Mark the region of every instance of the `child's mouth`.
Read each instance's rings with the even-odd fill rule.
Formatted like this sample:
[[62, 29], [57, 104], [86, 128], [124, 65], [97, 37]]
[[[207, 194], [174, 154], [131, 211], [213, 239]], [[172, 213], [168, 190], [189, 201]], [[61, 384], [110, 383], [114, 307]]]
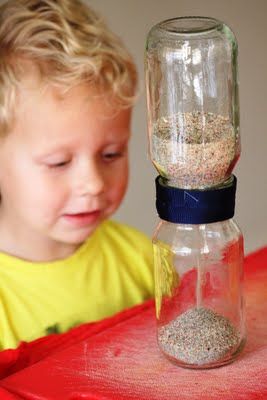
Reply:
[[84, 226], [89, 225], [94, 223], [99, 219], [100, 215], [100, 210], [96, 210], [91, 212], [86, 212], [71, 214], [64, 214], [63, 216], [66, 221], [76, 226]]

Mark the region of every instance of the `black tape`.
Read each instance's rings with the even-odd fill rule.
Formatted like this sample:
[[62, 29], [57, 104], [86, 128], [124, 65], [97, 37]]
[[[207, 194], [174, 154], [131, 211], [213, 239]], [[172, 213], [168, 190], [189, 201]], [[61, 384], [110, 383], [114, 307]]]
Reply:
[[218, 187], [205, 190], [193, 190], [181, 189], [169, 186], [165, 182], [161, 176], [156, 177], [156, 207], [159, 217], [164, 220], [175, 223], [190, 224], [200, 224], [211, 223], [226, 220], [231, 218], [234, 216], [235, 208], [235, 199], [237, 179], [233, 174], [228, 184]]

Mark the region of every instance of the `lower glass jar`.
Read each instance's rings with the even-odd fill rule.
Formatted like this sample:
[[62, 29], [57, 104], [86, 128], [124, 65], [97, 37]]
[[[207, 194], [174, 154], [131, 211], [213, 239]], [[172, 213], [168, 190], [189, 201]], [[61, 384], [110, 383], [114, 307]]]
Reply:
[[243, 236], [233, 219], [202, 225], [176, 224], [161, 220], [154, 235], [153, 240], [155, 271], [155, 289], [158, 345], [167, 358], [182, 367], [195, 368], [209, 368], [224, 365], [234, 360], [243, 348], [245, 341], [245, 320], [242, 288], [243, 272]]

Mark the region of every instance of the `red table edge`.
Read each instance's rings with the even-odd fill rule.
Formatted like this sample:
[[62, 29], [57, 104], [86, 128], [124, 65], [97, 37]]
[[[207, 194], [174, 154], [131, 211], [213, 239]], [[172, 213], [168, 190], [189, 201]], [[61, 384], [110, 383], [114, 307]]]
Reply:
[[[53, 334], [39, 338], [31, 342], [22, 342], [17, 349], [8, 349], [0, 352], [0, 380], [43, 359], [48, 355], [49, 356], [70, 346], [86, 339], [91, 336], [96, 335], [135, 316], [141, 312], [149, 309], [154, 302], [154, 299], [150, 299], [143, 303], [122, 311], [112, 316], [100, 321], [85, 323], [66, 332], [61, 334]], [[37, 352], [40, 347], [41, 351]], [[50, 354], [46, 354], [48, 350]], [[32, 357], [32, 353], [35, 355]]]
[[0, 388], [0, 399], [3, 400], [22, 400], [21, 397], [16, 396], [18, 395], [12, 394], [4, 389], [5, 388]]

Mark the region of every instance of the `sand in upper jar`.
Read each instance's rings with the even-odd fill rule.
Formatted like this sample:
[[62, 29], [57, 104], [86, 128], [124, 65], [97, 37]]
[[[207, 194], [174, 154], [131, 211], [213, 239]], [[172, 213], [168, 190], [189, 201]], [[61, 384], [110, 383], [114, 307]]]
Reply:
[[164, 176], [169, 180], [169, 184], [177, 187], [190, 189], [205, 188], [215, 186], [225, 181], [230, 175], [234, 166], [240, 155], [240, 150], [239, 135], [236, 135], [233, 127], [228, 118], [211, 113], [202, 113], [197, 111], [190, 113], [179, 113], [167, 118], [162, 118], [154, 125], [151, 146], [152, 160], [160, 175]]

